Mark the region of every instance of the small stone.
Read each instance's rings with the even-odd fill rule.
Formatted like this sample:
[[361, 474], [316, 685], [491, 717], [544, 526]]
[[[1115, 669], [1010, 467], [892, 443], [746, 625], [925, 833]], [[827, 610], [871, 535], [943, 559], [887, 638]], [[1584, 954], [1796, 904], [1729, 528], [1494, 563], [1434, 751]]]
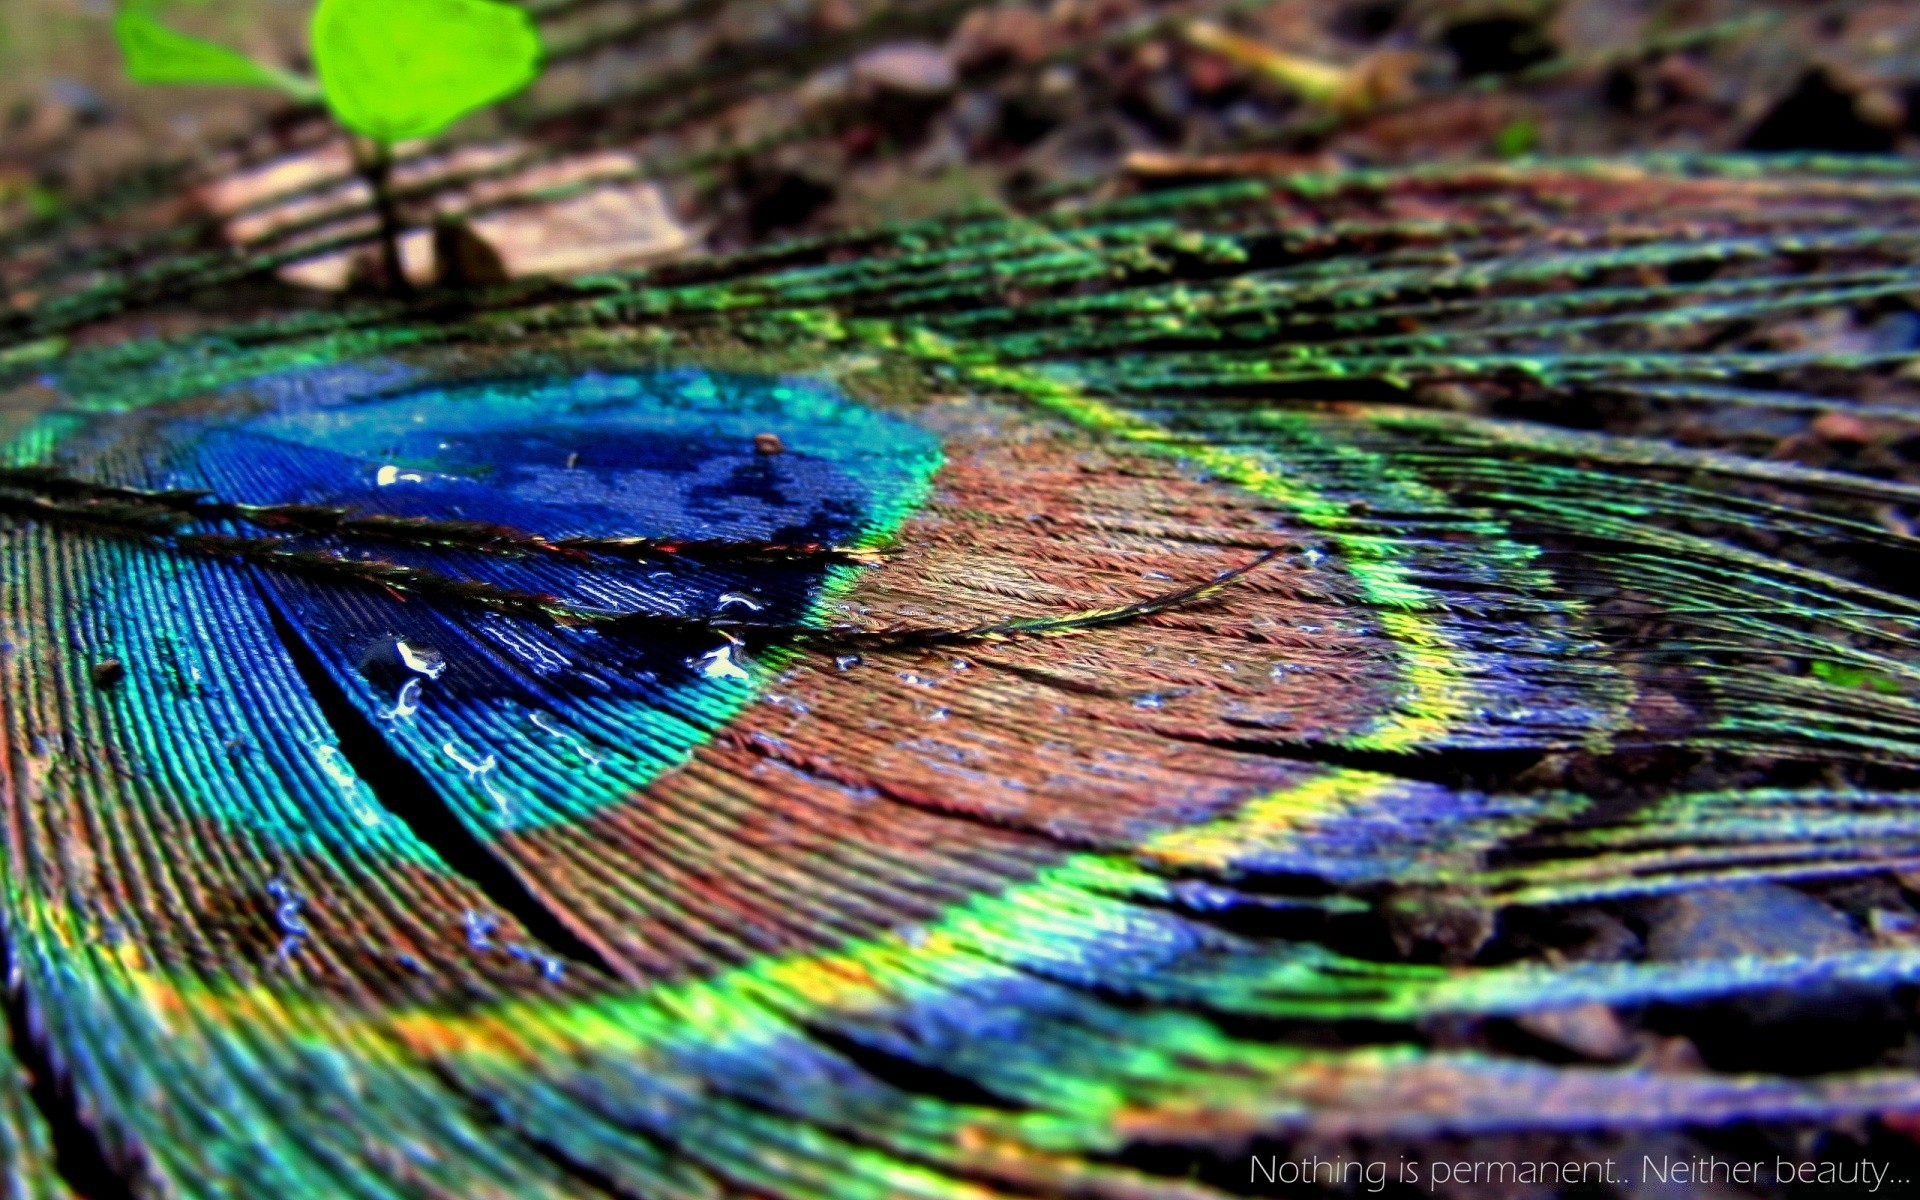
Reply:
[[1415, 390], [1415, 397], [1421, 404], [1446, 411], [1472, 413], [1483, 410], [1486, 406], [1481, 397], [1469, 386], [1456, 382], [1433, 382], [1420, 385]]
[[1872, 440], [1872, 433], [1866, 423], [1856, 416], [1840, 412], [1827, 412], [1815, 419], [1811, 427], [1813, 432], [1825, 441], [1844, 444], [1863, 445]]
[[915, 97], [937, 97], [951, 92], [957, 84], [957, 75], [953, 62], [942, 48], [927, 43], [903, 42], [879, 46], [859, 56], [852, 65], [853, 79], [871, 88]]
[[126, 671], [124, 663], [116, 658], [106, 658], [95, 663], [90, 670], [90, 677], [95, 687], [104, 690], [110, 690], [118, 686], [125, 679]]
[[951, 47], [953, 61], [964, 71], [979, 70], [1001, 65], [1027, 65], [1040, 61], [1056, 48], [1057, 37], [1052, 23], [1042, 14], [1026, 7], [1002, 6], [974, 10], [958, 25]]
[[1693, 1042], [1683, 1037], [1654, 1037], [1646, 1040], [1636, 1060], [1635, 1066], [1659, 1074], [1697, 1074], [1705, 1070], [1705, 1063], [1698, 1049]]
[[1577, 961], [1598, 962], [1621, 962], [1637, 960], [1643, 955], [1644, 946], [1641, 938], [1621, 920], [1596, 908], [1573, 914], [1566, 923], [1569, 933], [1580, 935], [1569, 948], [1567, 956]]
[[1670, 54], [1660, 61], [1653, 70], [1653, 79], [1665, 96], [1677, 102], [1698, 102], [1710, 99], [1714, 89], [1712, 77], [1703, 65], [1684, 54]]
[[1857, 116], [1867, 125], [1889, 128], [1899, 128], [1907, 122], [1907, 107], [1902, 98], [1892, 90], [1882, 87], [1870, 87], [1855, 95], [1854, 109]]
[[1414, 886], [1396, 893], [1384, 908], [1389, 933], [1403, 956], [1457, 965], [1469, 962], [1494, 935], [1495, 923], [1492, 908], [1481, 896], [1440, 887]]
[[444, 277], [481, 282], [545, 275], [560, 276], [630, 267], [679, 253], [694, 244], [694, 235], [674, 217], [660, 188], [650, 181], [609, 181], [576, 196], [443, 223], [461, 231], [462, 260], [441, 262]]
[[1809, 956], [1840, 953], [1867, 948], [1869, 943], [1842, 914], [1806, 894], [1778, 884], [1760, 884], [1702, 889], [1670, 897], [1660, 906], [1647, 937], [1648, 956], [1655, 961], [1670, 962], [1755, 956]]
[[1515, 1018], [1515, 1025], [1536, 1037], [1562, 1047], [1588, 1059], [1600, 1061], [1621, 1061], [1631, 1056], [1635, 1049], [1634, 1041], [1611, 1008], [1603, 1004], [1595, 1002], [1523, 1014]]
[[771, 456], [780, 455], [786, 453], [786, 448], [781, 438], [776, 434], [767, 432], [755, 435], [753, 442], [754, 449], [757, 454], [765, 456]]

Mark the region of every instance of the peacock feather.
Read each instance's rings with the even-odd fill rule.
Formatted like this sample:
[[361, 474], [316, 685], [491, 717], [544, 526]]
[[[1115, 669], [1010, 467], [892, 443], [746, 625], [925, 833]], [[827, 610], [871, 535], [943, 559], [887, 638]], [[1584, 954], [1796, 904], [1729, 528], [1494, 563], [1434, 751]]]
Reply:
[[[1678, 158], [1293, 173], [1184, 188], [1066, 188], [1040, 200], [609, 275], [300, 307], [250, 281], [368, 234], [317, 219], [229, 255], [155, 222], [150, 179], [10, 242], [0, 401], [0, 919], [14, 1000], [0, 1130], [9, 1196], [65, 1196], [40, 1099], [74, 1115], [61, 1156], [102, 1155], [101, 1186], [145, 1196], [1200, 1196], [1243, 1185], [1246, 1147], [1812, 1122], [1920, 1109], [1920, 1075], [1893, 1060], [1763, 1070], [1563, 1052], [1483, 1033], [1590, 1009], [1705, 1014], [1794, 994], [1884, 997], [1920, 980], [1920, 950], [1897, 929], [1860, 931], [1803, 889], [1920, 867], [1915, 485], [1887, 469], [1802, 466], [1767, 452], [1810, 420], [1913, 421], [1918, 354], [1819, 319], [1896, 307], [1920, 289], [1920, 170], [1851, 160]], [[1732, 944], [1562, 953], [1585, 914], [1647, 912], [1738, 889], [1776, 906]], [[1826, 937], [1772, 936], [1813, 907], [1833, 923]]]

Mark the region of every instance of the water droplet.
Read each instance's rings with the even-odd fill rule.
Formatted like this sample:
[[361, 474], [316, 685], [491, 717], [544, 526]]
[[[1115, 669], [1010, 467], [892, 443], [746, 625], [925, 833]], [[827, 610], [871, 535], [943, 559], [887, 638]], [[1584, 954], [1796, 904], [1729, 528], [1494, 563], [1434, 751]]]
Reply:
[[376, 473], [375, 481], [378, 486], [385, 487], [401, 482], [412, 483], [424, 483], [424, 476], [416, 472], [404, 471], [393, 465], [383, 465]]
[[366, 826], [377, 826], [383, 822], [381, 811], [374, 802], [371, 789], [355, 772], [350, 762], [337, 746], [330, 744], [317, 744], [311, 747], [321, 771], [340, 792], [357, 818]]
[[1144, 573], [1143, 578], [1148, 580], [1159, 581], [1172, 581], [1173, 577], [1167, 573], [1155, 570]]
[[929, 687], [934, 687], [937, 682], [911, 672], [899, 672], [898, 676], [902, 681], [912, 686]]
[[711, 679], [728, 679], [749, 680], [751, 675], [734, 660], [735, 647], [731, 642], [690, 661], [704, 677]]
[[265, 889], [276, 904], [274, 920], [284, 935], [296, 938], [306, 936], [309, 930], [300, 915], [303, 899], [283, 881], [277, 878], [268, 882]]
[[443, 744], [442, 751], [467, 773], [469, 780], [477, 784], [498, 809], [500, 817], [504, 820], [511, 816], [511, 807], [507, 798], [494, 785], [490, 777], [498, 767], [497, 757], [491, 753], [476, 761], [463, 755], [452, 741]]
[[548, 981], [557, 981], [563, 977], [565, 968], [564, 962], [557, 958], [518, 944], [509, 944], [504, 948], [511, 957], [538, 968], [543, 978]]
[[1135, 707], [1143, 709], [1160, 709], [1164, 707], [1166, 702], [1166, 697], [1156, 693], [1148, 693], [1136, 697], [1133, 702]]
[[492, 948], [491, 934], [498, 928], [500, 922], [498, 917], [469, 908], [462, 916], [463, 926], [469, 946], [476, 950], [484, 950]]
[[954, 659], [951, 665], [951, 669], [955, 671], [966, 671], [972, 669], [972, 664], [964, 659]]
[[790, 695], [773, 693], [768, 693], [762, 697], [763, 703], [790, 711], [795, 716], [805, 716], [811, 711], [809, 706], [802, 701]]
[[928, 715], [927, 719], [931, 721], [943, 721], [947, 720], [950, 714], [947, 708], [942, 707], [932, 710]]
[[588, 748], [581, 738], [552, 723], [545, 714], [536, 712], [531, 714], [530, 718], [533, 724], [554, 738], [563, 742], [590, 767], [598, 768], [604, 760]]
[[380, 719], [389, 722], [410, 721], [419, 711], [419, 699], [423, 682], [418, 678], [411, 678], [404, 683], [397, 695], [393, 706], [380, 714]]
[[856, 654], [845, 654], [835, 657], [836, 667], [841, 671], [847, 671], [862, 664], [862, 658]]
[[716, 611], [723, 611], [731, 607], [743, 607], [751, 612], [758, 612], [764, 609], [765, 605], [756, 599], [746, 594], [735, 592], [727, 592], [719, 596], [716, 601]]
[[443, 655], [432, 647], [415, 647], [404, 641], [396, 641], [396, 649], [404, 665], [410, 670], [430, 680], [438, 680], [445, 672], [447, 665]]

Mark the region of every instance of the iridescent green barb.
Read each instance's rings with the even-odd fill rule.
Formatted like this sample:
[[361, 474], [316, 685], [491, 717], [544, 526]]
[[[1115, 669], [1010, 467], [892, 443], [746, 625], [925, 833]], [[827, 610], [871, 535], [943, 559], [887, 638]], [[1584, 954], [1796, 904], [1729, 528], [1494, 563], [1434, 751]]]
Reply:
[[[967, 214], [621, 274], [211, 321], [175, 337], [110, 336], [104, 320], [222, 296], [225, 285], [368, 235], [285, 232], [216, 261], [155, 234], [112, 281], [18, 245], [0, 269], [43, 290], [10, 313], [0, 413], [0, 927], [20, 998], [0, 1094], [0, 1151], [19, 1188], [59, 1194], [42, 1109], [22, 1096], [29, 1064], [46, 1110], [145, 1192], [191, 1196], [1200, 1196], [1231, 1180], [1187, 1178], [1209, 1148], [1268, 1139], [1652, 1130], [1744, 1120], [1819, 1120], [1920, 1108], [1910, 1068], [1739, 1069], [1544, 1046], [1500, 1031], [1579, 1005], [1668, 1013], [1823, 986], [1879, 997], [1920, 980], [1911, 934], [1798, 891], [1920, 865], [1914, 484], [1770, 459], [1735, 428], [1708, 450], [1640, 434], [1738, 412], [1904, 420], [1917, 411], [1912, 348], [1780, 337], [1809, 313], [1873, 313], [1920, 288], [1920, 172], [1904, 166], [1809, 160], [1678, 160], [1333, 172]], [[1661, 905], [1708, 905], [1735, 886], [1824, 933], [1732, 955], [1651, 944]], [[1613, 956], [1514, 949], [1601, 907], [1626, 932]]]

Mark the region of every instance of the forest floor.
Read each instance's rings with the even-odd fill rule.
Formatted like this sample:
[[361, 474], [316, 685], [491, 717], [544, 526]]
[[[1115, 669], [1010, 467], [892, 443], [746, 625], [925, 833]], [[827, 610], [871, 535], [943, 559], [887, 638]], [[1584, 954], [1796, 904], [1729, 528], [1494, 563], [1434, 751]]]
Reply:
[[[632, 153], [652, 165], [670, 206], [663, 242], [681, 252], [724, 251], [891, 220], [931, 217], [970, 207], [1024, 204], [1065, 189], [1138, 187], [1297, 169], [1658, 152], [1792, 151], [1920, 153], [1920, 4], [1899, 0], [1066, 0], [1027, 4], [931, 3], [889, 33], [874, 0], [788, 0], [751, 6], [662, 3], [662, 13], [692, 12], [661, 39], [622, 39], [582, 18], [544, 81], [497, 116], [474, 117], [464, 133], [531, 128], [572, 154]], [[70, 205], [142, 165], [186, 162], [214, 175], [313, 150], [316, 124], [269, 93], [233, 89], [136, 87], [123, 77], [104, 5], [94, 0], [0, 0], [0, 228]], [[1884, 475], [1912, 478], [1907, 427], [1832, 414], [1822, 418], [1730, 415], [1699, 425], [1620, 429]], [[168, 19], [269, 60], [304, 66], [302, 7], [274, 0], [237, 0], [229, 5], [176, 4]], [[1775, 335], [1800, 344], [1898, 349], [1920, 343], [1920, 318], [1899, 305], [1866, 323], [1829, 313]], [[738, 104], [695, 69], [687, 120], [674, 120], [675, 95], [650, 94], [634, 80], [682, 77], [691, 61], [776, 60], [785, 39], [792, 63], [772, 84], [758, 74]]]
[[[711, 196], [685, 219], [741, 239], [941, 210], [960, 202], [1122, 171], [1148, 175], [1215, 174], [1235, 170], [1235, 156], [1294, 157], [1302, 163], [1390, 164], [1472, 158], [1727, 150], [1920, 151], [1920, 6], [1900, 0], [1058, 0], [945, 12], [843, 61], [825, 60], [783, 99], [790, 106], [846, 109], [818, 138], [785, 142], [762, 160], [739, 163], [740, 197]], [[125, 80], [100, 0], [0, 0], [0, 185], [45, 207], [82, 194], [137, 164], [205, 155], [266, 123], [282, 103], [272, 93], [206, 88], [143, 89]], [[257, 55], [299, 67], [304, 61], [300, 7], [275, 0], [236, 0], [218, 5], [177, 5], [169, 20]], [[840, 34], [874, 5], [848, 0], [774, 0], [792, 39]], [[590, 71], [605, 82], [651, 70], [647, 49], [596, 56]], [[1289, 85], [1285, 57], [1346, 76], [1315, 97]], [[1244, 39], [1238, 46], [1194, 35], [1195, 17]], [[741, 31], [715, 27], [718, 42]]]
[[[1910, 152], [1920, 145], [1920, 7], [1898, 0], [1282, 0], [1173, 4], [1142, 0], [1060, 0], [986, 7], [846, 63], [879, 101], [870, 124], [839, 131], [840, 158], [798, 155], [849, 217], [867, 194], [898, 194], [894, 170], [922, 178], [974, 166], [1004, 185], [1114, 169], [1129, 153], [1217, 155], [1253, 150], [1379, 163], [1476, 156], [1755, 149]], [[90, 0], [0, 0], [0, 163], [56, 192], [88, 186], [133, 163], [202, 152], [256, 125], [280, 103], [268, 92], [140, 88], [123, 79], [105, 4]], [[1180, 34], [1181, 23], [1196, 12], [1283, 53], [1374, 74], [1373, 103], [1317, 104], [1251, 65]], [[182, 6], [170, 20], [266, 58], [302, 62], [301, 8], [268, 0], [235, 0], [215, 6]], [[799, 13], [826, 34], [848, 21], [852, 0], [766, 4]], [[796, 205], [762, 219], [787, 225], [810, 217]]]

